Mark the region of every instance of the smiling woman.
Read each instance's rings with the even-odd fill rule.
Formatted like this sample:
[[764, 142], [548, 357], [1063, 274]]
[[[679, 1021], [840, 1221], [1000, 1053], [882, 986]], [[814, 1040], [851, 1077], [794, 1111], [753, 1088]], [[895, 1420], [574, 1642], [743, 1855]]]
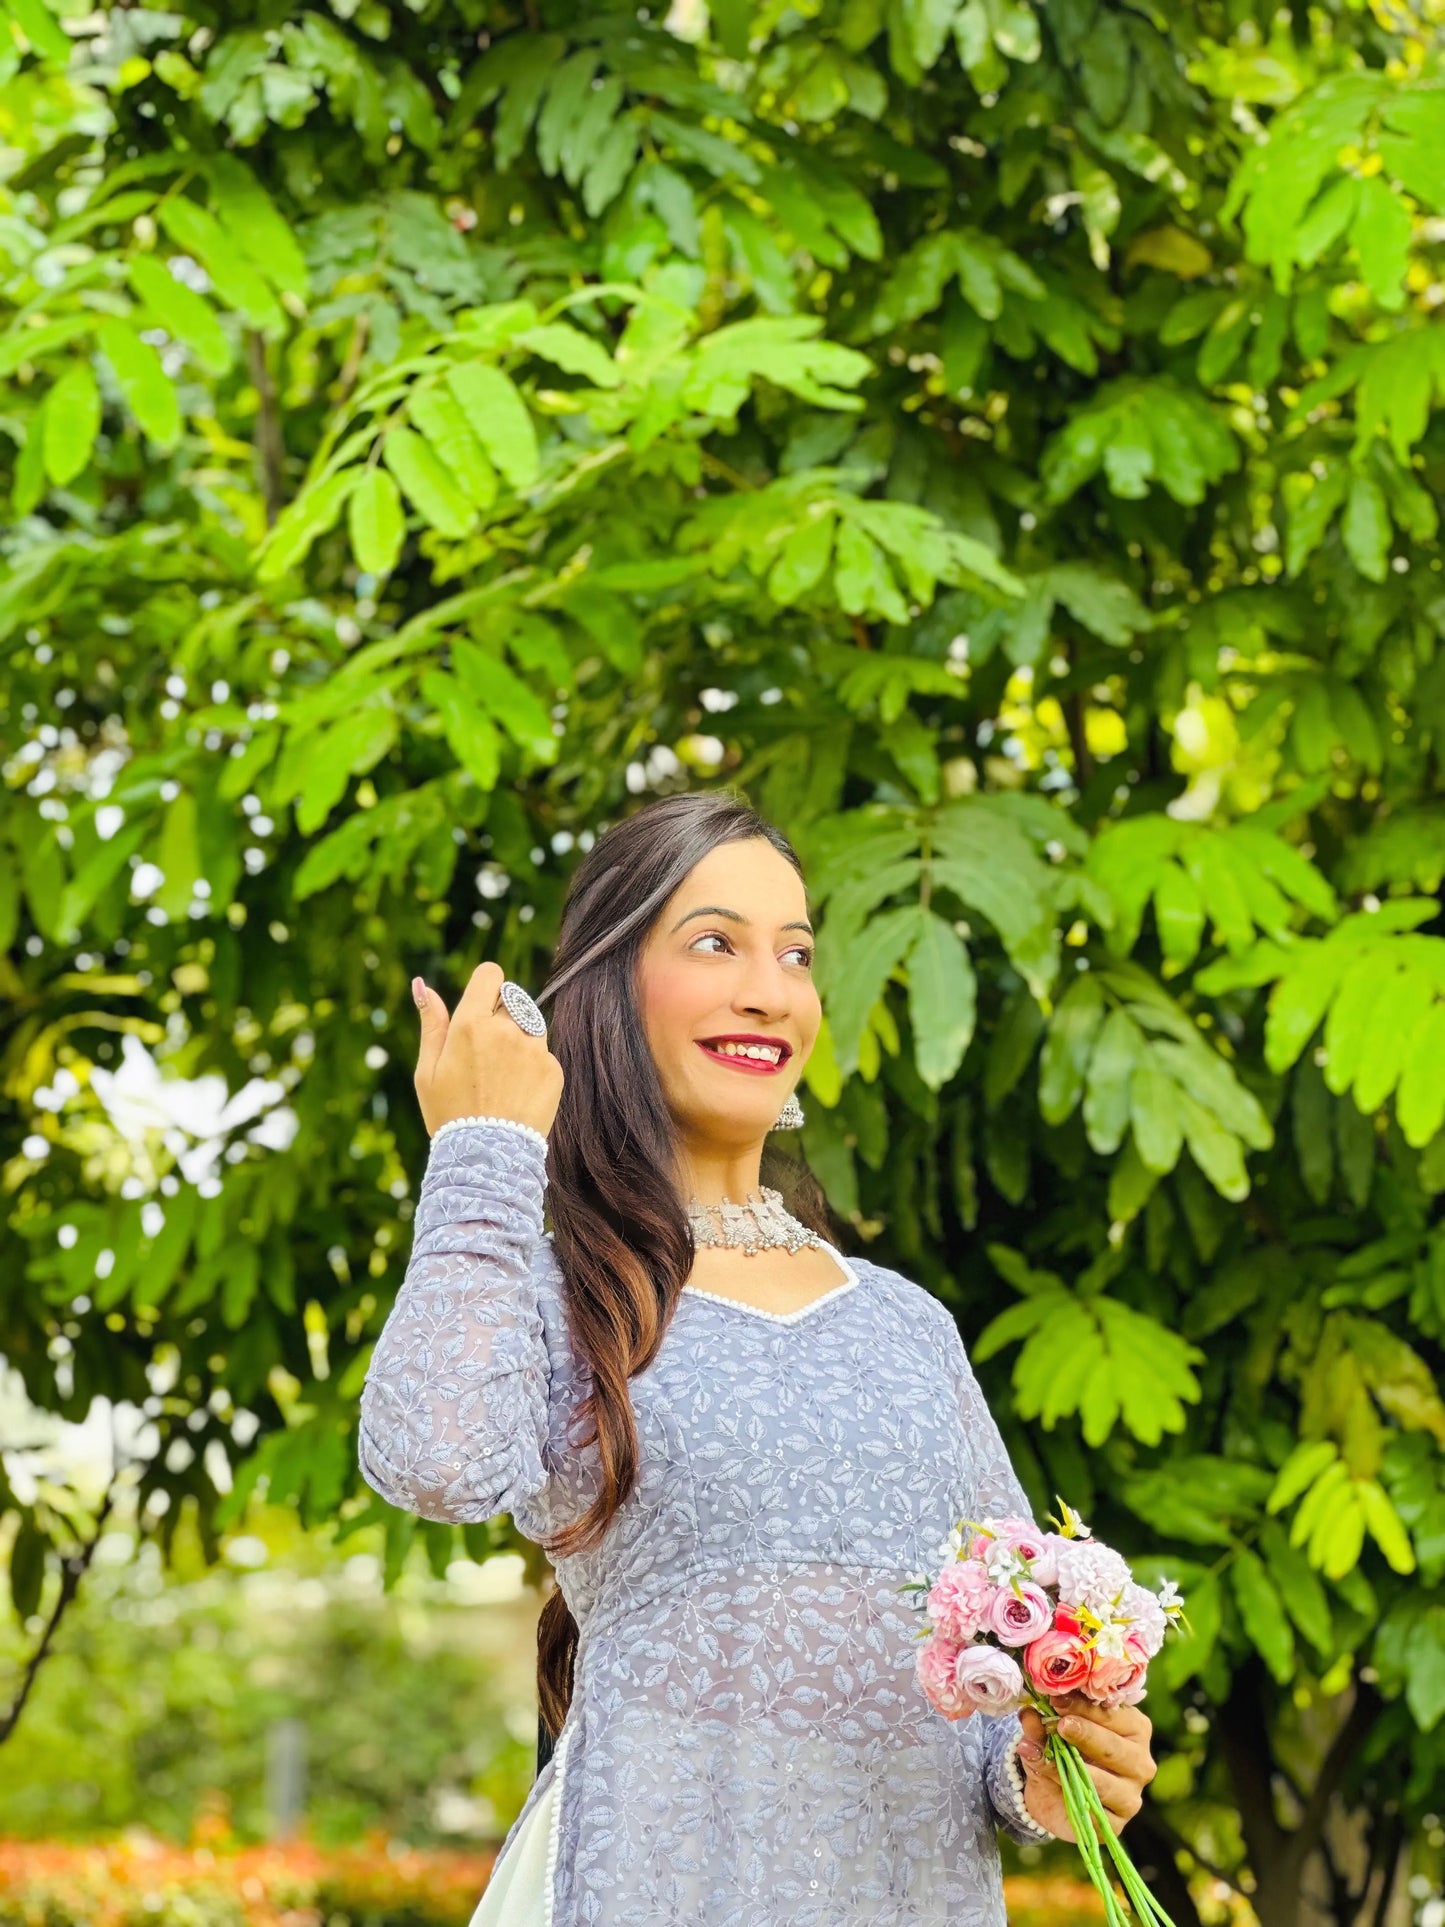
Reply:
[[[504, 1510], [552, 1556], [558, 1583], [539, 1624], [539, 1697], [555, 1743], [504, 1846], [476, 1927], [564, 1927], [619, 1918], [731, 1927], [832, 1927], [842, 1919], [902, 1927], [949, 1918], [1003, 1927], [997, 1827], [1024, 1841], [1048, 1837], [1015, 1756], [1024, 1735], [1017, 1715], [949, 1723], [932, 1709], [915, 1680], [916, 1628], [899, 1595], [907, 1575], [929, 1565], [958, 1517], [1029, 1511], [948, 1312], [898, 1271], [840, 1252], [815, 1185], [782, 1192], [762, 1182], [765, 1146], [822, 1024], [803, 876], [790, 844], [739, 800], [717, 793], [667, 797], [606, 830], [572, 877], [550, 983], [551, 1038], [524, 1034], [502, 1003], [496, 964], [475, 971], [453, 1016], [427, 991], [417, 1089], [433, 1138], [406, 1279], [375, 1347], [362, 1396], [360, 1448], [364, 1476], [384, 1497], [434, 1520], [483, 1521]], [[1147, 1745], [1126, 1771], [1147, 1777]]]

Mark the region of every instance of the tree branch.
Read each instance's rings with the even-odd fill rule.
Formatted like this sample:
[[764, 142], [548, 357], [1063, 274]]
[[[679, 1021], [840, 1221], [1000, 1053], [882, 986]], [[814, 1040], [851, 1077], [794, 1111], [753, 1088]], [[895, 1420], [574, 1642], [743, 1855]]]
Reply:
[[113, 1478], [96, 1518], [93, 1535], [75, 1552], [61, 1555], [61, 1587], [38, 1644], [25, 1669], [16, 1698], [0, 1720], [0, 1746], [14, 1732], [65, 1612], [76, 1597], [80, 1583], [91, 1562], [115, 1497], [115, 1483]]
[[1275, 1816], [1270, 1767], [1272, 1749], [1263, 1710], [1264, 1675], [1262, 1663], [1256, 1658], [1246, 1663], [1235, 1676], [1220, 1726], [1221, 1752], [1236, 1793], [1246, 1851], [1257, 1880], [1263, 1879], [1263, 1869], [1277, 1861], [1286, 1849], [1289, 1838]]
[[258, 330], [248, 329], [245, 334], [248, 369], [258, 396], [256, 443], [261, 472], [261, 481], [268, 526], [274, 524], [284, 505], [284, 479], [285, 451], [275, 387], [268, 364], [264, 338]]
[[1199, 1849], [1175, 1828], [1158, 1808], [1151, 1804], [1147, 1800], [1132, 1824], [1137, 1828], [1143, 1826], [1146, 1831], [1157, 1835], [1160, 1843], [1172, 1851], [1186, 1853], [1202, 1870], [1240, 1894], [1245, 1892], [1237, 1878], [1204, 1856]]
[[1356, 1682], [1354, 1700], [1349, 1713], [1338, 1729], [1322, 1764], [1295, 1837], [1301, 1842], [1301, 1858], [1313, 1851], [1321, 1836], [1330, 1804], [1348, 1766], [1384, 1710], [1384, 1702], [1373, 1688], [1364, 1682]]
[[1370, 1927], [1384, 1927], [1394, 1892], [1401, 1862], [1401, 1850], [1405, 1843], [1405, 1830], [1402, 1817], [1397, 1809], [1382, 1824], [1378, 1837], [1385, 1844], [1377, 1859], [1383, 1873]]
[[[1084, 690], [1074, 687], [1061, 701], [1075, 772], [1075, 784], [1081, 794], [1094, 772], [1095, 763], [1087, 741], [1086, 717], [1087, 713]], [[1065, 636], [1061, 643], [1062, 652], [1068, 663], [1071, 676], [1077, 667], [1077, 650], [1072, 636]]]
[[1088, 747], [1086, 731], [1086, 708], [1082, 691], [1074, 690], [1065, 700], [1064, 711], [1076, 775], [1076, 785], [1081, 792], [1094, 774], [1095, 765], [1092, 754]]
[[[1152, 1849], [1152, 1863], [1145, 1877], [1158, 1894], [1177, 1927], [1204, 1927], [1185, 1879], [1175, 1859], [1176, 1852], [1186, 1852], [1209, 1873], [1215, 1872], [1147, 1800], [1131, 1824], [1133, 1832], [1140, 1833]], [[1134, 1856], [1137, 1863], [1145, 1857], [1136, 1852]]]
[[340, 374], [338, 388], [333, 405], [338, 415], [344, 406], [357, 379], [370, 331], [370, 312], [364, 309], [357, 313], [344, 362]]

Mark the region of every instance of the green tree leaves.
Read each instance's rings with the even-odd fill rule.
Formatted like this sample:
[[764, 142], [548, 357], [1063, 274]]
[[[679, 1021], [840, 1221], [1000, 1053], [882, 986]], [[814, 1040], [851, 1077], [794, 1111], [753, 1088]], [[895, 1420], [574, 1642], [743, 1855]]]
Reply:
[[1445, 1036], [1445, 940], [1412, 931], [1435, 913], [1430, 901], [1399, 898], [1375, 912], [1346, 917], [1324, 939], [1294, 941], [1285, 948], [1263, 944], [1245, 953], [1234, 966], [1223, 962], [1201, 976], [1200, 983], [1209, 990], [1231, 981], [1272, 982], [1265, 1034], [1266, 1061], [1274, 1071], [1293, 1064], [1323, 1023], [1324, 1081], [1336, 1095], [1350, 1090], [1362, 1112], [1377, 1111], [1394, 1093], [1398, 1120], [1407, 1142], [1417, 1149], [1429, 1144], [1445, 1122], [1445, 1085], [1439, 1075]]
[[1390, 1565], [1398, 1572], [1411, 1573], [1416, 1563], [1407, 1533], [1382, 1487], [1372, 1478], [1353, 1478], [1331, 1441], [1302, 1443], [1286, 1464], [1268, 1500], [1269, 1512], [1278, 1512], [1304, 1491], [1289, 1529], [1289, 1545], [1304, 1549], [1311, 1565], [1337, 1580], [1352, 1570], [1358, 1561], [1366, 1532], [1376, 1540]]
[[[1014, 966], [1041, 995], [1057, 971], [1053, 877], [1007, 809], [978, 798], [923, 812], [873, 810], [835, 820], [817, 847], [815, 897], [829, 906], [818, 975], [827, 992], [836, 1060], [844, 1072], [856, 1069], [864, 1027], [883, 986], [905, 955], [909, 958], [909, 1002], [919, 1074], [930, 1088], [940, 1088], [954, 1074], [973, 1035], [975, 1012], [973, 968], [960, 929], [935, 908], [941, 892], [953, 896], [961, 909], [977, 911], [992, 926]], [[882, 908], [899, 893], [915, 900], [893, 909]]]
[[350, 539], [358, 567], [372, 574], [388, 575], [399, 559], [405, 531], [402, 502], [396, 483], [387, 471], [371, 467], [360, 478], [349, 496], [348, 509]]
[[121, 321], [107, 317], [97, 326], [97, 341], [112, 370], [123, 396], [144, 434], [162, 450], [173, 446], [180, 436], [181, 420], [176, 394], [155, 348]]
[[60, 375], [47, 396], [37, 429], [43, 439], [45, 473], [54, 484], [65, 485], [74, 480], [87, 466], [101, 419], [102, 405], [98, 386], [88, 363], [76, 363]]
[[136, 255], [126, 265], [131, 286], [153, 324], [193, 349], [202, 366], [213, 375], [222, 376], [230, 372], [234, 360], [231, 344], [214, 310], [199, 293], [182, 283], [164, 263], [151, 255]]
[[976, 1013], [976, 980], [966, 948], [953, 926], [931, 912], [924, 913], [909, 952], [909, 1015], [917, 1043], [916, 1059], [920, 1076], [931, 1088], [939, 1088], [956, 1070], [973, 1035]]
[[1156, 1445], [1166, 1433], [1184, 1429], [1186, 1403], [1198, 1400], [1201, 1388], [1192, 1367], [1204, 1358], [1199, 1349], [1145, 1315], [1095, 1289], [1072, 1293], [1055, 1273], [1031, 1271], [1014, 1251], [991, 1245], [989, 1255], [999, 1273], [1027, 1295], [991, 1322], [971, 1349], [975, 1358], [984, 1361], [1007, 1344], [1024, 1341], [1013, 1371], [1016, 1407], [1022, 1417], [1036, 1417], [1047, 1431], [1066, 1415], [1078, 1413], [1085, 1442], [1099, 1446], [1120, 1420], [1140, 1440]]
[[471, 431], [503, 477], [514, 489], [528, 488], [536, 479], [539, 466], [537, 439], [531, 419], [513, 383], [503, 371], [478, 360], [451, 364], [446, 373], [447, 385]]
[[383, 443], [383, 459], [412, 506], [420, 513], [424, 521], [442, 535], [457, 538], [465, 535], [475, 519], [474, 506], [468, 499], [459, 480], [434, 445], [409, 428], [401, 427], [389, 431]]
[[1286, 937], [1301, 913], [1329, 921], [1336, 915], [1336, 898], [1327, 880], [1284, 838], [1247, 821], [1218, 829], [1160, 816], [1138, 815], [1117, 824], [1097, 839], [1089, 852], [1088, 870], [1108, 891], [1116, 906], [1111, 943], [1121, 955], [1135, 949], [1145, 911], [1152, 901], [1156, 933], [1166, 976], [1176, 975], [1195, 961], [1208, 928], [1225, 950], [1236, 955], [1250, 946], [1259, 932]]
[[1248, 1194], [1245, 1150], [1270, 1148], [1274, 1130], [1261, 1105], [1178, 1006], [1141, 970], [1131, 967], [1096, 972], [1073, 983], [1051, 1016], [1041, 1058], [1039, 1094], [1041, 1111], [1049, 1124], [1062, 1124], [1080, 1104], [1088, 1143], [1101, 1156], [1114, 1156], [1129, 1136], [1142, 1171], [1115, 1195], [1116, 1216], [1133, 1217], [1145, 1201], [1153, 1179], [1174, 1169], [1185, 1146], [1202, 1173], [1223, 1196], [1238, 1199]]
[[[1381, 309], [1396, 310], [1405, 305], [1404, 280], [1413, 233], [1413, 211], [1438, 211], [1445, 203], [1445, 172], [1438, 132], [1445, 94], [1437, 82], [1389, 89], [1373, 74], [1338, 74], [1324, 80], [1274, 119], [1267, 140], [1246, 156], [1224, 206], [1225, 219], [1242, 210], [1248, 258], [1270, 266], [1277, 289], [1288, 289], [1296, 265], [1312, 266], [1343, 239], [1355, 248], [1360, 274]], [[1339, 174], [1342, 151], [1355, 155], [1353, 172]]]
[[1046, 500], [1062, 504], [1102, 469], [1109, 492], [1125, 499], [1143, 499], [1156, 482], [1176, 502], [1188, 506], [1202, 501], [1206, 489], [1240, 466], [1240, 449], [1227, 427], [1201, 397], [1156, 381], [1124, 380], [1103, 387], [1087, 408], [1078, 412], [1045, 450], [1039, 469]]

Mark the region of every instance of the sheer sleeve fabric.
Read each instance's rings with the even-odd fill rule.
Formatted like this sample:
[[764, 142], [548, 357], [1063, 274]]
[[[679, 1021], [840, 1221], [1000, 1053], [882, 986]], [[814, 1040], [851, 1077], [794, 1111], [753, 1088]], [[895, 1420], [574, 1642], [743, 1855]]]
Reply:
[[[1013, 1516], [1034, 1520], [1032, 1506], [1015, 1472], [998, 1427], [979, 1386], [952, 1314], [939, 1302], [949, 1372], [954, 1385], [960, 1420], [973, 1455], [975, 1474], [971, 1500], [974, 1518]], [[999, 1825], [1020, 1844], [1052, 1839], [1052, 1835], [1035, 1821], [1024, 1804], [1024, 1776], [1015, 1754], [1023, 1732], [1018, 1714], [997, 1717], [979, 1716], [983, 1721], [985, 1784]]]
[[548, 1435], [553, 1366], [539, 1300], [539, 1276], [550, 1256], [543, 1228], [545, 1149], [520, 1129], [495, 1120], [456, 1126], [433, 1140], [417, 1206], [412, 1252], [400, 1290], [372, 1353], [360, 1398], [359, 1462], [365, 1481], [392, 1504], [431, 1520], [478, 1523], [504, 1512], [526, 1511], [548, 1483]]

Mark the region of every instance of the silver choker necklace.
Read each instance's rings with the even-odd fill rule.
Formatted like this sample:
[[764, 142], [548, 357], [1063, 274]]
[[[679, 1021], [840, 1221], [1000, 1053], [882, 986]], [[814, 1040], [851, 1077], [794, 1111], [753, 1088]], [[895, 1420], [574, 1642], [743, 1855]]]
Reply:
[[785, 1209], [780, 1191], [764, 1186], [759, 1197], [751, 1193], [741, 1205], [725, 1198], [718, 1204], [708, 1205], [695, 1198], [688, 1200], [687, 1213], [696, 1246], [739, 1248], [749, 1257], [760, 1250], [781, 1247], [793, 1252], [808, 1246], [822, 1247], [825, 1241]]

